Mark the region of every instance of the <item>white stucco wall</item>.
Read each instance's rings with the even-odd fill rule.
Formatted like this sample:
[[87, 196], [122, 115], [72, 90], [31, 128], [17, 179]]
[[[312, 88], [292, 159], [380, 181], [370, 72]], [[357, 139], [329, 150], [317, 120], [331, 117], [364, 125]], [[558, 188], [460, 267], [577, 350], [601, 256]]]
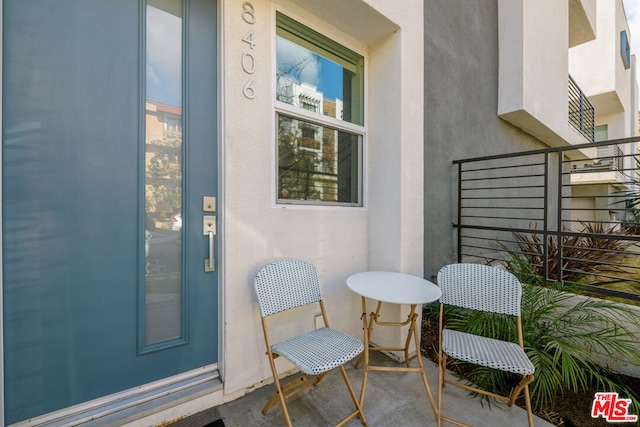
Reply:
[[596, 39], [570, 49], [569, 54], [570, 73], [578, 83], [594, 105], [598, 114], [606, 115], [627, 110], [630, 104], [631, 88], [630, 69], [625, 69], [620, 54], [620, 32], [625, 30], [631, 44], [631, 36], [621, 0], [597, 2], [597, 34]]
[[597, 0], [569, 0], [569, 46], [575, 46], [595, 38], [596, 28]]
[[615, 78], [615, 89], [618, 94], [623, 110], [628, 110], [632, 94], [630, 74], [632, 69], [630, 57], [629, 68], [625, 68], [624, 63], [621, 57], [621, 43], [620, 32], [625, 30], [630, 46], [632, 46], [632, 38], [622, 2], [622, 0], [617, 0], [614, 2], [615, 26], [611, 32], [614, 39], [612, 45], [615, 49], [614, 54]]
[[549, 145], [567, 145], [571, 135], [567, 127], [568, 107], [568, 60], [567, 53], [569, 42], [568, 30], [569, 12], [567, 0], [498, 0], [499, 22], [499, 82], [498, 115], [516, 126], [537, 137]]
[[615, 79], [614, 56], [619, 42], [614, 38], [619, 36], [615, 31], [615, 10], [614, 3], [620, 0], [597, 2], [597, 26], [596, 39], [570, 49], [569, 53], [570, 73], [588, 96], [610, 92], [615, 89]]
[[[350, 274], [369, 269], [386, 269], [423, 275], [423, 190], [422, 186], [423, 102], [423, 14], [421, 1], [410, 0], [401, 9], [383, 0], [351, 1], [347, 3], [338, 0], [254, 1], [256, 21], [252, 26], [241, 20], [242, 0], [226, 0], [223, 9], [223, 130], [222, 134], [221, 255], [224, 316], [221, 363], [223, 369], [225, 393], [229, 395], [250, 387], [270, 377], [257, 303], [253, 291], [253, 277], [260, 267], [274, 260], [291, 257], [305, 259], [317, 265], [332, 326], [355, 336], [361, 336], [360, 300], [346, 288], [345, 281]], [[365, 56], [366, 135], [365, 139], [364, 204], [363, 208], [349, 208], [281, 206], [275, 204], [275, 17], [276, 9]], [[250, 29], [254, 29], [256, 70], [251, 76], [242, 70], [241, 57], [249, 46], [241, 40]], [[287, 315], [277, 320], [292, 332], [310, 328], [312, 324], [301, 324]], [[243, 96], [243, 87], [250, 78], [254, 79], [255, 99]]]

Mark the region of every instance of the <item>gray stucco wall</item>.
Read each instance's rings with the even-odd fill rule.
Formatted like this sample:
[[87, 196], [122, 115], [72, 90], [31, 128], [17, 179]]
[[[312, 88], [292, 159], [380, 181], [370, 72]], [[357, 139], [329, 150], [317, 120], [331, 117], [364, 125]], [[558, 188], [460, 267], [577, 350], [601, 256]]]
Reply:
[[425, 251], [424, 274], [427, 279], [435, 275], [443, 265], [457, 261], [456, 246], [456, 234], [452, 225], [456, 217], [456, 169], [451, 160], [543, 148], [547, 145], [498, 117], [498, 11], [497, 0], [425, 0], [425, 153]]

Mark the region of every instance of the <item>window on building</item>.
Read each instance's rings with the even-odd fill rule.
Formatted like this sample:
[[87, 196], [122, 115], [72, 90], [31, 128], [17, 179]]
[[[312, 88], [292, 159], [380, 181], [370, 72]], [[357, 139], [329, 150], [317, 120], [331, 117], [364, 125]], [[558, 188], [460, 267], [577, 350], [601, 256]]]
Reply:
[[277, 203], [287, 203], [329, 205], [362, 206], [362, 155], [364, 135], [364, 58], [355, 52], [278, 12], [276, 16], [276, 97], [275, 108], [278, 128], [277, 161]]
[[620, 53], [625, 69], [630, 69], [630, 47], [627, 32], [625, 29], [620, 32]]
[[594, 140], [595, 142], [604, 141], [608, 140], [608, 124], [603, 124], [605, 125], [599, 125], [595, 126], [595, 135]]
[[302, 107], [307, 110], [309, 111], [316, 112], [317, 110], [317, 109], [316, 105], [306, 102], [302, 102]]
[[172, 115], [166, 114], [164, 120], [164, 129], [168, 131], [182, 132], [182, 122], [181, 117], [176, 116]]

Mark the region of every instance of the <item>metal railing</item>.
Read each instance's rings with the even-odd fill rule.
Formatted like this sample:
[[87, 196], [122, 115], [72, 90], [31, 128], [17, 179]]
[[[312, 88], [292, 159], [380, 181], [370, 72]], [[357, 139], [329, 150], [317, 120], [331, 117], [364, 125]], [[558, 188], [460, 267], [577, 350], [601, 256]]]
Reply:
[[457, 220], [453, 223], [457, 230], [458, 262], [499, 263], [524, 270], [546, 282], [558, 281], [577, 284], [590, 293], [620, 297], [627, 300], [640, 301], [640, 197], [638, 193], [640, 159], [638, 153], [639, 137], [625, 139], [454, 161], [458, 169], [458, 198]]
[[568, 79], [569, 84], [568, 88], [569, 108], [569, 123], [583, 135], [588, 141], [593, 142], [595, 139], [595, 109], [586, 96], [570, 75]]

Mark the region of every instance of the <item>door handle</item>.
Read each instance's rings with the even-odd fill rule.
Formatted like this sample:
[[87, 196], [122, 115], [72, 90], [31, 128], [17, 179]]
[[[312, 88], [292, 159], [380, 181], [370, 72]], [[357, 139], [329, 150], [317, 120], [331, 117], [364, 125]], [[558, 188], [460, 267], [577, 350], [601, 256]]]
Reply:
[[215, 262], [214, 241], [214, 237], [216, 234], [216, 215], [209, 215], [207, 216], [203, 216], [203, 235], [208, 236], [209, 242], [208, 240], [209, 253], [208, 257], [204, 261], [204, 272], [215, 272]]

